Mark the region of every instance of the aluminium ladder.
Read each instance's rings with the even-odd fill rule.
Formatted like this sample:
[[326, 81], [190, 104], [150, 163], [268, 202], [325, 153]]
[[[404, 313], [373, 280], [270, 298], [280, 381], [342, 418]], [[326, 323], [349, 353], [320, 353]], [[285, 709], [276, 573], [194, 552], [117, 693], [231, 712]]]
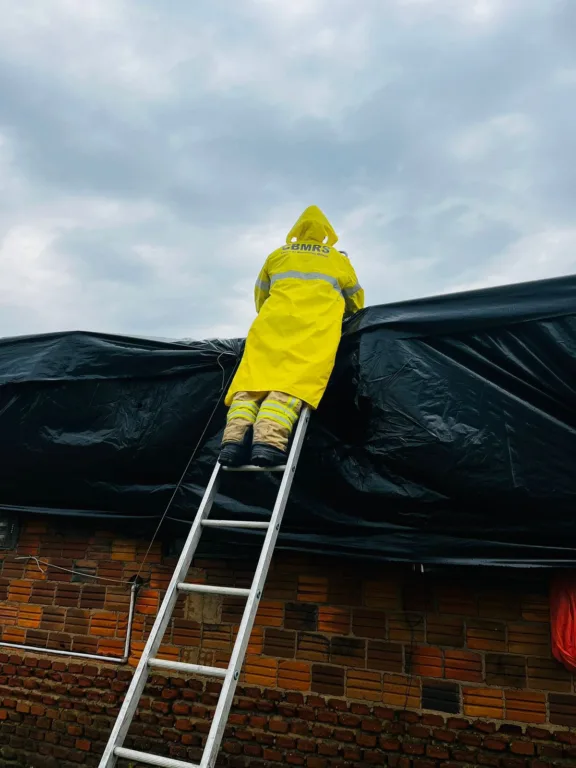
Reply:
[[[227, 471], [247, 471], [282, 472], [283, 475], [272, 514], [269, 522], [208, 520], [217, 491], [222, 466], [217, 462], [199, 507], [170, 583], [99, 764], [99, 768], [114, 768], [119, 757], [143, 764], [163, 768], [214, 768], [258, 607], [300, 454], [310, 416], [310, 408], [304, 407], [299, 419], [286, 465], [270, 469], [247, 466]], [[151, 669], [170, 672], [191, 673], [208, 677], [223, 678], [223, 683], [200, 763], [197, 764], [124, 748], [123, 744], [133, 719]], [[156, 656], [179, 595], [193, 592], [246, 597], [246, 603], [228, 669], [158, 659]], [[261, 529], [267, 532], [250, 589], [223, 587], [184, 583], [204, 527]]]

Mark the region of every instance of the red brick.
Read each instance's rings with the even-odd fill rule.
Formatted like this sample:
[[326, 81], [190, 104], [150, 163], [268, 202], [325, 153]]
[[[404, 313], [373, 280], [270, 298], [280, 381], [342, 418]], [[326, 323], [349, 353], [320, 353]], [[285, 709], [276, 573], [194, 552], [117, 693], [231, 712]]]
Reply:
[[426, 748], [426, 756], [439, 760], [445, 760], [449, 759], [450, 755], [449, 751], [443, 747], [432, 745], [428, 745]]
[[313, 756], [308, 756], [306, 759], [306, 764], [307, 768], [328, 768], [328, 760], [321, 758]]
[[447, 743], [453, 743], [456, 739], [456, 735], [450, 731], [443, 729], [435, 729], [432, 734], [434, 739]]
[[424, 744], [415, 743], [407, 742], [402, 742], [402, 750], [405, 754], [414, 755], [421, 755], [425, 754], [425, 750], [426, 748]]
[[512, 742], [510, 746], [511, 751], [515, 754], [529, 756], [535, 755], [535, 749], [534, 745], [530, 742], [523, 742], [519, 741], [517, 742]]
[[268, 726], [270, 731], [277, 733], [286, 734], [289, 729], [289, 724], [285, 719], [281, 719], [271, 718]]
[[494, 751], [501, 752], [506, 750], [508, 742], [502, 739], [494, 738], [486, 738], [483, 743], [483, 747], [489, 750]]
[[337, 757], [338, 753], [339, 746], [337, 742], [322, 742], [318, 744], [318, 753], [325, 756], [330, 757]]
[[445, 725], [445, 721], [443, 717], [439, 715], [435, 715], [427, 713], [422, 715], [422, 721], [423, 725], [425, 725], [437, 727], [441, 727]]
[[379, 741], [380, 748], [384, 751], [392, 752], [396, 752], [400, 751], [401, 745], [400, 741], [395, 739], [382, 737]]
[[85, 739], [77, 739], [75, 743], [76, 750], [77, 749], [78, 749], [82, 751], [87, 752], [91, 751], [91, 742]]
[[371, 732], [378, 733], [382, 731], [382, 726], [381, 722], [377, 719], [369, 719], [367, 718], [362, 720], [361, 725], [362, 730]]
[[295, 753], [288, 753], [285, 758], [285, 763], [292, 765], [304, 765], [305, 761], [304, 757]]

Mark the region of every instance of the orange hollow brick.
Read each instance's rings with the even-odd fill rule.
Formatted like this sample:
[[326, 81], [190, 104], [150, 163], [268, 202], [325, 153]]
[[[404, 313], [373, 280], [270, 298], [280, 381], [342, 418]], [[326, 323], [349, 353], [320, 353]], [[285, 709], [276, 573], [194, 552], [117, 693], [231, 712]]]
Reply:
[[475, 650], [502, 652], [506, 652], [506, 627], [504, 622], [476, 619], [466, 620], [466, 643], [468, 648]]
[[251, 655], [246, 657], [244, 665], [242, 679], [245, 684], [252, 685], [272, 687], [276, 687], [278, 672], [278, 661], [274, 659]]
[[111, 612], [97, 612], [92, 615], [90, 625], [90, 633], [99, 636], [114, 637], [116, 633], [118, 614]]
[[24, 527], [24, 531], [26, 535], [37, 535], [44, 534], [48, 531], [48, 527], [46, 523], [35, 520], [30, 520], [25, 523]]
[[464, 644], [464, 622], [462, 616], [452, 615], [445, 616], [432, 614], [427, 616], [426, 625], [426, 639], [429, 644], [443, 646], [462, 647]]
[[112, 551], [110, 557], [113, 560], [120, 560], [126, 562], [134, 561], [136, 558], [136, 550], [137, 542], [134, 540], [123, 540], [119, 539], [112, 542]]
[[[98, 654], [102, 655], [122, 657], [124, 652], [124, 643], [122, 640], [118, 640], [106, 638], [102, 638], [98, 640]], [[81, 650], [76, 648], [73, 640], [73, 650]]]
[[440, 614], [449, 614], [469, 616], [476, 616], [478, 612], [477, 599], [470, 591], [459, 587], [445, 587], [439, 590], [438, 599], [438, 606]]
[[118, 617], [118, 622], [117, 626], [116, 635], [121, 638], [125, 638], [128, 627], [128, 622], [127, 617], [121, 614], [116, 614]]
[[26, 630], [16, 627], [5, 627], [2, 633], [2, 640], [9, 643], [24, 644], [26, 639]]
[[255, 624], [258, 626], [281, 627], [283, 623], [284, 613], [284, 607], [283, 603], [275, 601], [263, 600], [260, 603], [255, 619]]
[[45, 581], [48, 579], [48, 575], [44, 569], [39, 568], [37, 563], [34, 561], [29, 561], [26, 566], [24, 573], [25, 579], [36, 581]]
[[329, 638], [323, 635], [312, 633], [300, 632], [297, 637], [296, 658], [300, 660], [311, 661], [328, 661], [329, 657], [329, 646], [330, 648]]
[[254, 626], [251, 633], [248, 644], [247, 651], [248, 654], [253, 655], [261, 654], [263, 652], [264, 632], [263, 627]]
[[2, 577], [11, 580], [16, 579], [20, 579], [23, 577], [25, 569], [24, 561], [15, 562], [7, 557], [2, 564]]
[[416, 709], [420, 707], [421, 697], [421, 683], [420, 679], [396, 674], [384, 674], [382, 700], [386, 706]]
[[140, 590], [135, 607], [136, 613], [150, 615], [156, 615], [158, 611], [159, 597], [159, 592], [155, 590], [146, 589], [148, 590]]
[[288, 573], [270, 573], [266, 582], [264, 589], [264, 595], [265, 599], [288, 601], [297, 599], [298, 591], [298, 578], [296, 574]]
[[288, 690], [293, 690], [306, 691], [310, 689], [311, 678], [310, 669], [310, 665], [302, 662], [288, 661], [280, 661], [278, 668], [278, 687]]
[[42, 617], [42, 607], [30, 605], [22, 605], [18, 615], [18, 625], [23, 627], [32, 628], [38, 628], [40, 625]]
[[40, 626], [41, 630], [56, 631], [60, 632], [64, 631], [66, 620], [66, 609], [57, 607], [52, 605], [45, 605], [42, 609], [42, 616]]
[[348, 634], [350, 630], [351, 620], [351, 611], [345, 608], [326, 606], [320, 606], [318, 614], [318, 628], [320, 632], [332, 633], [344, 635]]
[[362, 606], [362, 585], [360, 580], [354, 575], [351, 577], [343, 576], [339, 570], [337, 573], [333, 573], [329, 577], [328, 602], [334, 605], [345, 605], [358, 607]]
[[105, 610], [116, 611], [122, 611], [127, 613], [129, 609], [130, 599], [130, 594], [122, 588], [107, 587], [104, 605]]
[[300, 602], [323, 603], [328, 601], [328, 579], [325, 577], [320, 577], [303, 575], [298, 578], [298, 585], [297, 600]]
[[232, 645], [231, 626], [221, 625], [212, 625], [204, 624], [202, 631], [202, 646], [207, 649], [224, 650], [230, 649]]
[[159, 568], [156, 567], [152, 569], [150, 580], [150, 587], [153, 589], [157, 589], [166, 590], [171, 579], [172, 573], [169, 569]]
[[367, 608], [393, 611], [401, 608], [401, 597], [399, 584], [392, 580], [388, 582], [384, 581], [365, 581], [362, 586], [362, 600], [363, 606]]
[[477, 688], [464, 688], [463, 692], [464, 708], [464, 714], [472, 717], [502, 719], [504, 718], [504, 700], [503, 691], [495, 689]]
[[133, 620], [132, 629], [132, 638], [139, 639], [143, 639], [144, 635], [145, 627], [145, 621], [144, 617], [140, 617], [135, 615]]
[[14, 602], [28, 602], [30, 598], [32, 587], [32, 582], [23, 580], [15, 580], [10, 583], [8, 590], [8, 600]]
[[545, 623], [512, 623], [508, 625], [508, 650], [512, 653], [535, 656], [546, 657], [550, 657], [551, 653], [550, 628], [549, 624]]
[[527, 661], [528, 687], [539, 690], [569, 693], [572, 691], [572, 675], [563, 665], [554, 659], [549, 659], [533, 657], [529, 657]]
[[38, 555], [41, 543], [39, 535], [32, 535], [28, 533], [23, 533], [20, 538], [17, 550], [18, 556], [34, 555]]
[[412, 653], [407, 655], [407, 666], [411, 660], [412, 667], [412, 671], [417, 675], [428, 677], [442, 677], [443, 673], [443, 656], [442, 651], [438, 648], [427, 646], [417, 646]]
[[469, 651], [449, 650], [445, 650], [445, 678], [466, 682], [483, 682], [483, 676], [482, 659], [480, 655]]
[[200, 623], [194, 621], [183, 619], [173, 619], [172, 639], [173, 645], [184, 646], [199, 646], [201, 639], [201, 627]]
[[499, 592], [493, 592], [480, 595], [478, 601], [478, 615], [483, 618], [508, 620], [520, 618], [520, 603], [516, 596], [503, 595]]
[[425, 623], [424, 616], [420, 614], [404, 613], [390, 615], [388, 620], [389, 632], [389, 639], [394, 642], [419, 643], [424, 642], [425, 630]]
[[533, 622], [545, 622], [549, 621], [550, 615], [550, 608], [548, 596], [536, 595], [523, 595], [521, 599], [521, 614], [523, 620]]
[[129, 665], [133, 666], [137, 666], [145, 646], [145, 642], [133, 641], [132, 640], [130, 652], [130, 656], [128, 661]]
[[544, 694], [525, 691], [516, 691], [506, 690], [505, 695], [506, 719], [527, 723], [544, 723], [546, 720], [546, 699]]
[[180, 649], [174, 646], [168, 645], [161, 645], [159, 649], [157, 654], [157, 658], [161, 659], [174, 661], [178, 661], [180, 656]]
[[0, 604], [0, 626], [11, 626], [16, 624], [18, 619], [19, 605], [14, 605]]
[[381, 673], [357, 669], [348, 669], [346, 676], [346, 696], [350, 698], [375, 701], [380, 701], [382, 694], [382, 677]]
[[220, 668], [225, 669], [229, 666], [231, 658], [231, 651], [216, 651], [215, 654], [214, 666]]
[[377, 610], [361, 608], [358, 608], [353, 611], [352, 632], [356, 637], [370, 638], [379, 640], [386, 639], [387, 635], [386, 617], [386, 613]]

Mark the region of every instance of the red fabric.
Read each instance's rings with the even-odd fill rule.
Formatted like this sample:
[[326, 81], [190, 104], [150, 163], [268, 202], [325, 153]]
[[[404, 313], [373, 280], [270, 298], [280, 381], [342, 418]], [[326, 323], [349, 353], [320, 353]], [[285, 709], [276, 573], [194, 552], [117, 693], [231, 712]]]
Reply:
[[550, 599], [552, 653], [556, 659], [572, 672], [576, 672], [576, 573], [569, 573], [557, 577], [552, 581]]

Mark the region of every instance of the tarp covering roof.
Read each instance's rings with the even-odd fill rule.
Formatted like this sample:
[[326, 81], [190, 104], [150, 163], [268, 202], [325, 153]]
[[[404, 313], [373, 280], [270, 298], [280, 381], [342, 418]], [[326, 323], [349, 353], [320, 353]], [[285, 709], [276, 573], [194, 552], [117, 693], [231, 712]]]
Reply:
[[[421, 563], [481, 564], [558, 566], [576, 562], [576, 276], [369, 308], [345, 325], [336, 367], [320, 409], [313, 416], [278, 544], [284, 548]], [[0, 340], [0, 509], [46, 514], [133, 519], [138, 526], [159, 520], [194, 449], [199, 445], [167, 518], [191, 521], [215, 460], [226, 413], [220, 399], [241, 354], [242, 341], [170, 342], [79, 332]], [[215, 512], [218, 516], [265, 519], [279, 482], [278, 477], [233, 474], [225, 477]], [[235, 549], [257, 543], [256, 533], [218, 532]]]

